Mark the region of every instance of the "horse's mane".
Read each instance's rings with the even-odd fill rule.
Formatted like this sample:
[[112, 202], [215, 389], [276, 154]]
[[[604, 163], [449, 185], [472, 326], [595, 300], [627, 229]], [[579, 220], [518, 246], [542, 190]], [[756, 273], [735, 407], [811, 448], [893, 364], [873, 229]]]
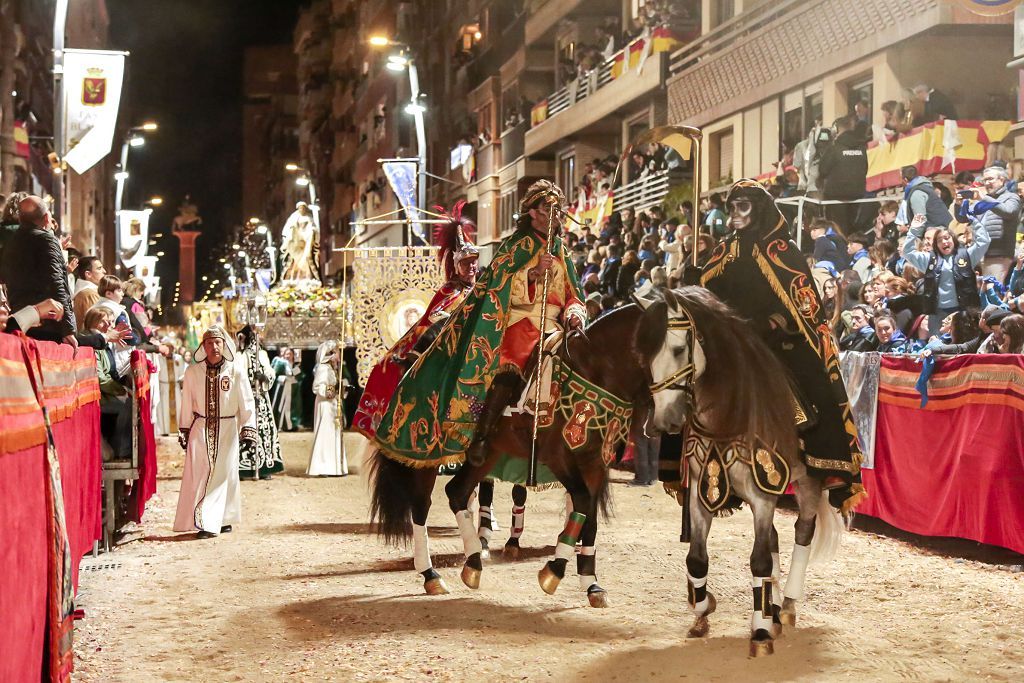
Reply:
[[[747, 321], [706, 289], [698, 286], [663, 291], [666, 302], [676, 308], [685, 307], [692, 317], [706, 358], [706, 369], [695, 384], [695, 397], [703, 428], [716, 438], [748, 440], [756, 435], [786, 458], [794, 454], [797, 446], [793, 401], [787, 371]], [[663, 344], [666, 330], [659, 325], [660, 329], [642, 328], [634, 341], [636, 350], [642, 358], [650, 358]], [[657, 301], [653, 306], [667, 305]]]

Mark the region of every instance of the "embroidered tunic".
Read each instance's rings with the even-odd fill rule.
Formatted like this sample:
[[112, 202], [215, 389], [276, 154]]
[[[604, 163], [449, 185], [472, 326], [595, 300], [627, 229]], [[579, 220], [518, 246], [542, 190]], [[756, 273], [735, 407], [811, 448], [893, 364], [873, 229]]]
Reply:
[[256, 438], [255, 402], [245, 371], [238, 365], [224, 359], [218, 366], [211, 366], [205, 361], [189, 366], [184, 375], [179, 429], [186, 434], [187, 446], [181, 487], [173, 529], [180, 532], [202, 530], [216, 534], [226, 525], [240, 522], [239, 438]]

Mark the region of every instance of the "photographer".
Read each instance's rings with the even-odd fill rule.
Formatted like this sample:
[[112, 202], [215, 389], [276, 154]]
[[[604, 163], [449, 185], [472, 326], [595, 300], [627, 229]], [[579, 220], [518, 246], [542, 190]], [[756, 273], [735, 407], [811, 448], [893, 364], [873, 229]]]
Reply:
[[[863, 135], [858, 135], [854, 130], [854, 117], [847, 116], [835, 120], [834, 127], [837, 134], [834, 143], [827, 148], [822, 156], [819, 168], [821, 182], [826, 200], [848, 201], [860, 199], [865, 195], [868, 166], [866, 144]], [[838, 222], [843, 233], [847, 234], [855, 230], [859, 208], [857, 204], [829, 206], [828, 213]]]

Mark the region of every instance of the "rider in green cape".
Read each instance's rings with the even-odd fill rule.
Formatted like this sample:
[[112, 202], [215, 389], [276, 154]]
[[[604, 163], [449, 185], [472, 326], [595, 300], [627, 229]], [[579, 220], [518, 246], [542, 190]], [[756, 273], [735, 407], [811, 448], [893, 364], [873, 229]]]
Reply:
[[486, 460], [485, 444], [506, 409], [522, 394], [524, 374], [540, 338], [541, 289], [545, 270], [550, 270], [545, 329], [548, 333], [581, 326], [587, 321], [582, 293], [575, 270], [557, 230], [550, 251], [546, 247], [550, 202], [564, 203], [564, 193], [552, 183], [542, 180], [530, 186], [520, 203], [516, 231], [502, 242], [489, 266], [482, 271], [472, 292], [446, 323], [436, 339], [403, 378], [377, 430], [376, 441], [384, 455], [415, 468], [460, 463], [467, 457], [476, 464]]

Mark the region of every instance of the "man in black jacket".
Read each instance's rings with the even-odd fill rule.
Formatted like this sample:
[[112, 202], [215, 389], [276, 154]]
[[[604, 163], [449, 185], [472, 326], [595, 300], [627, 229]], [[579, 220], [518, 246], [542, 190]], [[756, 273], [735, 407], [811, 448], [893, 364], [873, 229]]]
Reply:
[[[863, 198], [866, 188], [866, 179], [868, 167], [866, 144], [863, 136], [859, 136], [854, 130], [854, 117], [847, 116], [836, 120], [834, 124], [837, 131], [837, 136], [833, 144], [826, 149], [819, 165], [819, 185], [823, 187], [825, 200], [854, 200]], [[856, 230], [856, 221], [859, 205], [829, 205], [827, 212], [839, 225], [844, 234], [848, 234]]]
[[78, 346], [74, 335], [76, 327], [62, 248], [52, 228], [54, 223], [42, 199], [35, 196], [29, 196], [20, 203], [20, 227], [7, 243], [0, 266], [0, 280], [6, 282], [11, 309], [18, 310], [52, 298], [62, 305], [63, 312], [60, 318], [45, 320], [27, 333], [34, 338]]

